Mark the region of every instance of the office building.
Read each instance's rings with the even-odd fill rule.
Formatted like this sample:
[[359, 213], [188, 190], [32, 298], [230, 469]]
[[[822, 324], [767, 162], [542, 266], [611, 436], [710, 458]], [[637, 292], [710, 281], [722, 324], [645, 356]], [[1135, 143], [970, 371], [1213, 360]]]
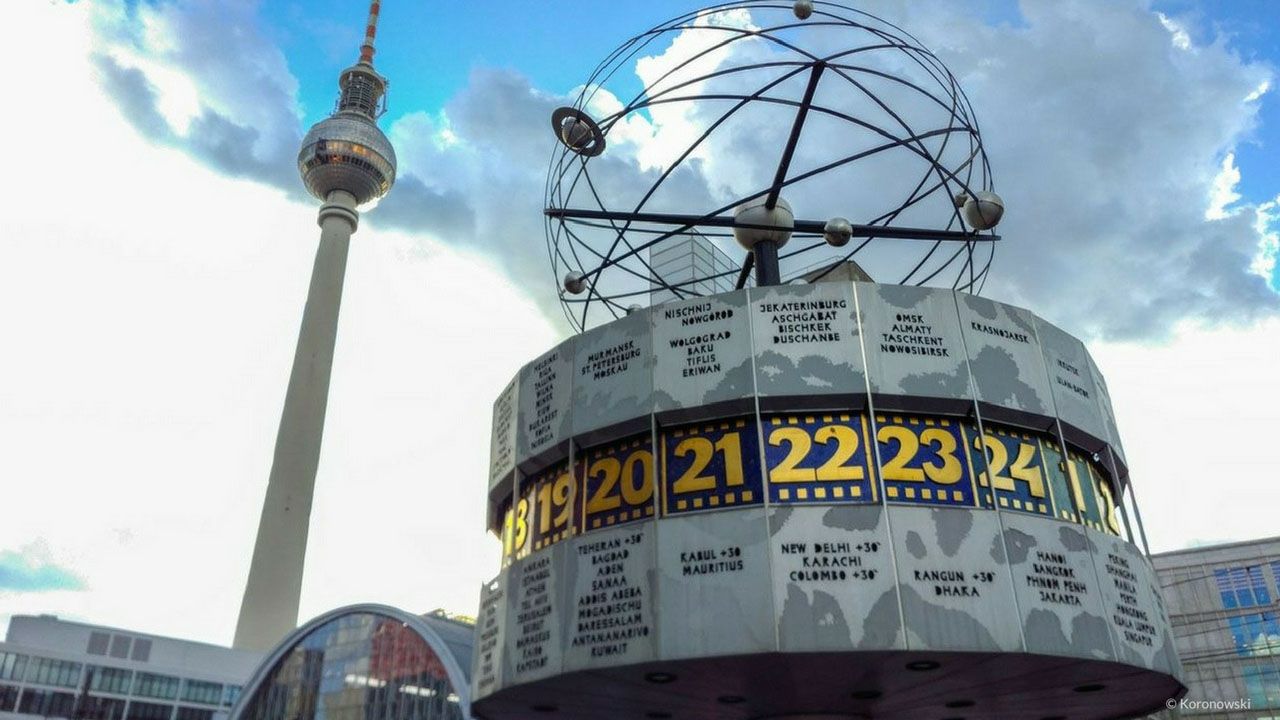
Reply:
[[1280, 717], [1280, 589], [1280, 536], [1267, 539], [1193, 548], [1154, 555], [1152, 559], [1160, 581], [1189, 691], [1179, 710], [1182, 718], [1257, 719]]
[[49, 615], [12, 617], [5, 641], [0, 644], [0, 720], [35, 717], [84, 718], [95, 720], [225, 720], [241, 689], [263, 656], [259, 653], [63, 620]]

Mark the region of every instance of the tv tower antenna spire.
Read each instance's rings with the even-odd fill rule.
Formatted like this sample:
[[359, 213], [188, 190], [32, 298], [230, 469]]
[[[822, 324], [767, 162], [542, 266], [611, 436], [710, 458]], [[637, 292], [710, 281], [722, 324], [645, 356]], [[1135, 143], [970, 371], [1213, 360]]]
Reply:
[[364, 41], [361, 47], [359, 62], [366, 65], [372, 66], [375, 49], [375, 42], [377, 25], [380, 9], [380, 0], [372, 0], [371, 3], [369, 16], [366, 27], [366, 33]]
[[266, 652], [296, 627], [312, 500], [322, 438], [341, 298], [350, 239], [358, 227], [358, 207], [387, 194], [396, 179], [396, 158], [393, 148], [376, 123], [385, 110], [386, 79], [373, 68], [374, 43], [381, 2], [372, 0], [358, 62], [339, 73], [339, 97], [333, 114], [313, 126], [303, 140], [298, 159], [299, 173], [308, 191], [322, 202], [318, 219], [321, 235], [299, 334], [247, 584], [235, 634], [234, 647]]

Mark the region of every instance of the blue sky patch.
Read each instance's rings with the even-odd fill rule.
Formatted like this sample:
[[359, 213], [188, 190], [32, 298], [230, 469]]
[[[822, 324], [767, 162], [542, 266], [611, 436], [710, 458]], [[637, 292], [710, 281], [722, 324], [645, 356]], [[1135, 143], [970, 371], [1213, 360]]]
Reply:
[[[1275, 66], [1280, 63], [1280, 24], [1274, 22], [1276, 6], [1272, 0], [1234, 0], [1230, 2], [1206, 2], [1202, 0], [1157, 0], [1151, 8], [1179, 21], [1195, 44], [1200, 45], [1222, 42], [1243, 60]], [[1241, 172], [1241, 180], [1238, 190], [1246, 202], [1255, 203], [1269, 201], [1280, 184], [1280, 165], [1274, 161], [1280, 143], [1280, 101], [1277, 97], [1277, 88], [1273, 87], [1258, 99], [1257, 125], [1252, 137], [1235, 147], [1236, 164]]]
[[37, 560], [28, 553], [7, 550], [0, 552], [0, 591], [31, 592], [40, 592], [66, 590], [87, 590], [84, 580], [72, 572], [49, 562]]

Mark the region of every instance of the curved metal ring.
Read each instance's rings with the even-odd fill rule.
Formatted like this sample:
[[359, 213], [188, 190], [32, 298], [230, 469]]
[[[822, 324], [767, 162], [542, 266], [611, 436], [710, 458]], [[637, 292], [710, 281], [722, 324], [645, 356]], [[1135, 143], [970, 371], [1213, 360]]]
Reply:
[[[580, 155], [587, 157], [594, 157], [603, 153], [606, 143], [604, 135], [598, 124], [590, 116], [576, 108], [568, 107], [561, 107], [553, 111], [551, 118], [552, 129], [557, 139], [568, 149]], [[564, 121], [571, 118], [585, 125], [591, 133], [590, 141], [580, 147], [575, 147], [561, 134]]]

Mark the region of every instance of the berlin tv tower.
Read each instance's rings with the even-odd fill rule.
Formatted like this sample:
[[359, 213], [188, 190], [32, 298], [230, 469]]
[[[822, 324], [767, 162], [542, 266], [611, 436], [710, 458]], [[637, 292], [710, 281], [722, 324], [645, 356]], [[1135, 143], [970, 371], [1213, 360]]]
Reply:
[[301, 324], [252, 561], [234, 639], [234, 647], [266, 652], [296, 627], [313, 492], [322, 437], [340, 304], [350, 239], [358, 224], [357, 207], [386, 194], [396, 179], [396, 159], [392, 145], [375, 123], [385, 110], [384, 97], [388, 81], [373, 68], [374, 43], [381, 0], [372, 0], [365, 36], [357, 63], [339, 74], [340, 95], [334, 114], [309, 129], [297, 159], [302, 180], [310, 193], [323, 202], [318, 217], [321, 235]]

